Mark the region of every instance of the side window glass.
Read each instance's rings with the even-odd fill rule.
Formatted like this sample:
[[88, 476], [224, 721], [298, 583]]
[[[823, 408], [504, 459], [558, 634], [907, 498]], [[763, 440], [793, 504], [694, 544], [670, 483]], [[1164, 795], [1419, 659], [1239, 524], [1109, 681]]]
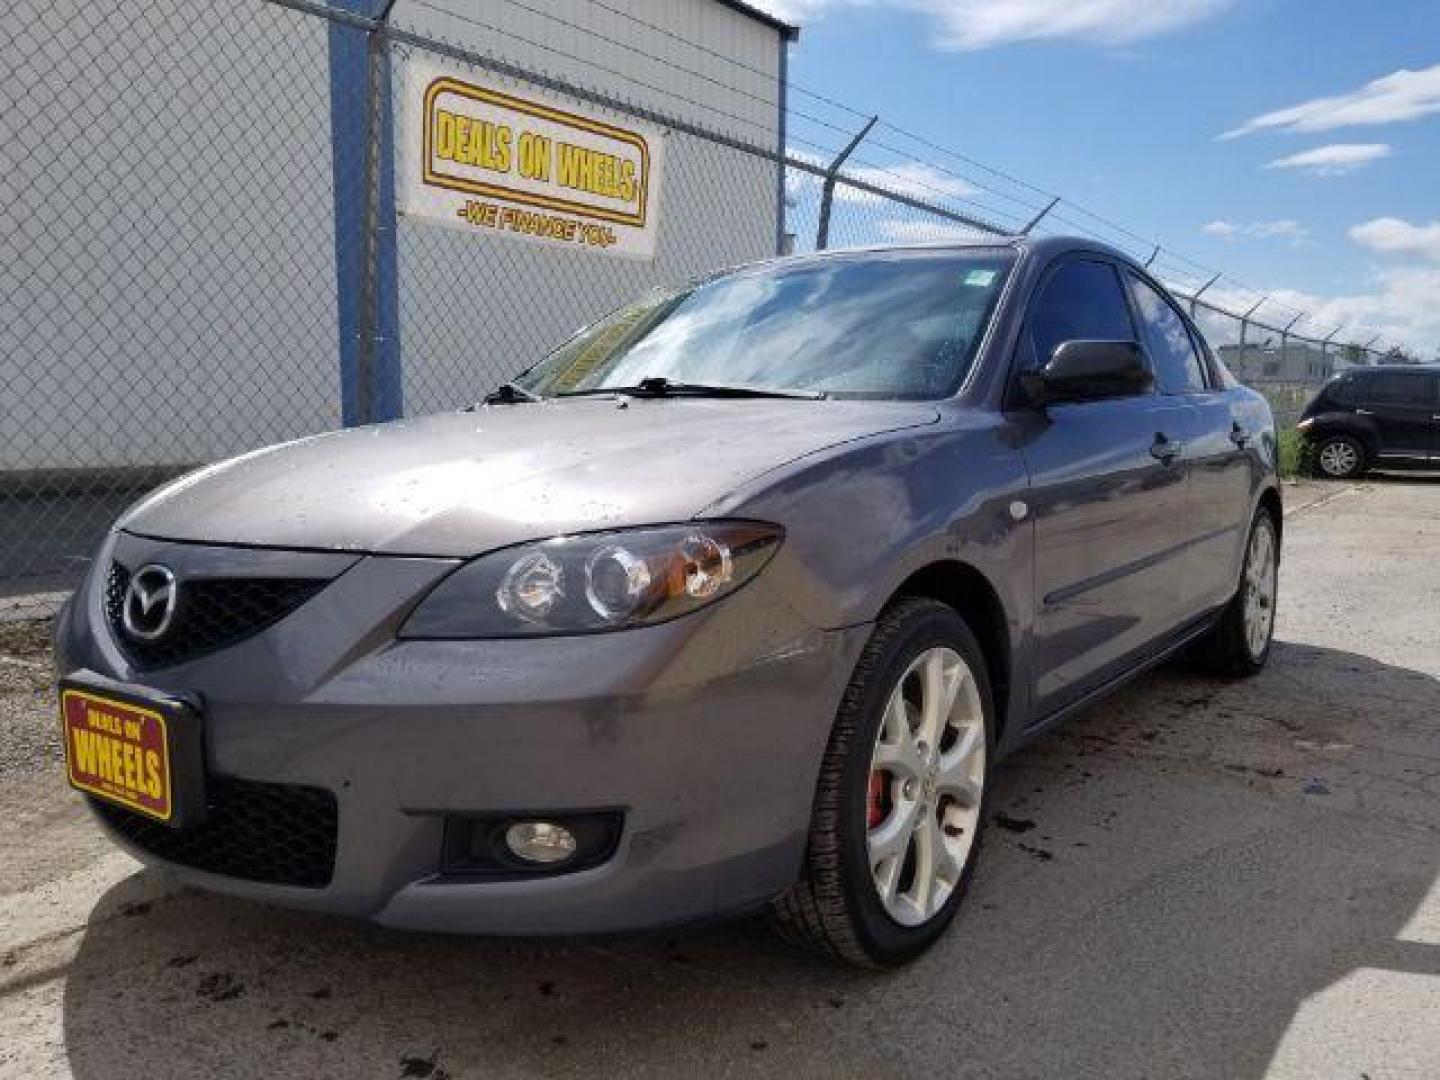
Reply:
[[1421, 376], [1402, 373], [1386, 373], [1373, 376], [1368, 380], [1361, 397], [1373, 403], [1418, 406], [1427, 404], [1425, 392], [1426, 388]]
[[1225, 384], [1222, 367], [1215, 353], [1199, 329], [1192, 324], [1189, 328], [1192, 345], [1199, 360], [1204, 380], [1210, 387], [1223, 388]]
[[1047, 363], [1058, 345], [1071, 340], [1135, 340], [1134, 330], [1115, 270], [1107, 263], [1087, 261], [1070, 261], [1064, 263], [1049, 276], [1032, 302], [1028, 315], [1026, 332], [1030, 347], [1025, 363], [1026, 368], [1038, 368]]
[[1182, 317], [1164, 297], [1146, 282], [1130, 274], [1126, 274], [1140, 320], [1141, 338], [1152, 360], [1160, 390], [1164, 393], [1175, 394], [1206, 390], [1206, 383], [1201, 362]]

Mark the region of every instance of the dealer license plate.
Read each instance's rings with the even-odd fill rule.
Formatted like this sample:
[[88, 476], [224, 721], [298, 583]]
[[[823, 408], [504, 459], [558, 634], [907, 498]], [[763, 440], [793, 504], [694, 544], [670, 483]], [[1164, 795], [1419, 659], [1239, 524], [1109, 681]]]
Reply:
[[185, 706], [172, 701], [90, 688], [69, 683], [62, 685], [60, 706], [68, 779], [74, 788], [177, 828], [193, 815], [184, 812], [204, 803], [197, 796], [203, 775], [177, 775], [177, 768], [189, 767], [198, 773], [198, 720]]

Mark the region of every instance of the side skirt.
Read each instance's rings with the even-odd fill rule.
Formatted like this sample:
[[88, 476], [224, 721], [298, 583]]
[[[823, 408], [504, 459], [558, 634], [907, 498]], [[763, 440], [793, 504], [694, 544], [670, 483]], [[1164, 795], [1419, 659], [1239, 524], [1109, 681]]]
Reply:
[[1129, 683], [1171, 659], [1205, 634], [1219, 621], [1227, 605], [1222, 606], [1200, 617], [1183, 629], [1175, 632], [1167, 644], [1140, 660], [1136, 664], [1089, 691], [1074, 701], [1035, 721], [1025, 728], [1023, 735], [1016, 748], [1114, 693]]

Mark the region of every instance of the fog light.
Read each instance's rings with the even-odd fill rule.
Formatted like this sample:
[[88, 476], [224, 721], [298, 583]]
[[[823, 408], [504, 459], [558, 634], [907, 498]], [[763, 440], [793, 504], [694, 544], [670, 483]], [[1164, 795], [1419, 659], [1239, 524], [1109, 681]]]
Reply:
[[519, 858], [531, 863], [552, 864], [571, 858], [576, 853], [577, 843], [574, 833], [560, 825], [548, 822], [521, 822], [508, 827], [505, 833], [505, 841], [510, 852]]

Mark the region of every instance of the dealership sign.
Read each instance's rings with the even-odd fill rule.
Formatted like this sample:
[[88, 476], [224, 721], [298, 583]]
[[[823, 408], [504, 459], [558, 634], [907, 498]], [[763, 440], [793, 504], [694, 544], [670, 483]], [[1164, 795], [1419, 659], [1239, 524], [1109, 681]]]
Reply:
[[660, 129], [628, 120], [623, 127], [567, 103], [465, 80], [425, 64], [410, 64], [405, 74], [398, 195], [400, 212], [468, 230], [645, 259], [653, 258], [663, 145]]

